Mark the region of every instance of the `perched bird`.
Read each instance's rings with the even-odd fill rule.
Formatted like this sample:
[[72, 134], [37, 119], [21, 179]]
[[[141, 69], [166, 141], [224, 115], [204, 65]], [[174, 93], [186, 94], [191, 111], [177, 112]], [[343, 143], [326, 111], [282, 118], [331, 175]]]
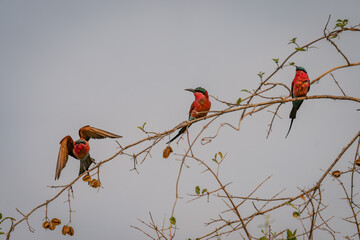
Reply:
[[[198, 87], [195, 89], [184, 89], [187, 91], [193, 92], [195, 99], [190, 108], [188, 121], [189, 119], [189, 121], [206, 116], [211, 107], [211, 103], [209, 100], [208, 92], [203, 88], [202, 87]], [[185, 126], [179, 131], [177, 135], [170, 140], [167, 144], [171, 143], [173, 141], [183, 133], [185, 132], [188, 127], [190, 127], [191, 124], [187, 126]]]
[[[292, 81], [291, 92], [292, 98], [298, 97], [302, 97], [306, 96], [310, 89], [310, 81], [308, 75], [306, 71], [303, 67], [297, 66], [296, 69], [296, 73], [293, 82]], [[291, 123], [287, 134], [285, 138], [287, 137], [291, 129], [293, 122], [293, 121], [296, 117], [296, 114], [301, 105], [303, 101], [304, 100], [299, 100], [291, 102], [293, 105], [289, 118], [291, 118]]]
[[90, 166], [95, 160], [91, 158], [89, 153], [90, 147], [88, 142], [90, 138], [96, 139], [109, 138], [121, 138], [122, 136], [117, 135], [97, 128], [91, 127], [88, 125], [79, 129], [79, 133], [80, 139], [75, 141], [69, 135], [63, 138], [60, 143], [60, 147], [58, 156], [55, 176], [55, 180], [59, 179], [62, 170], [66, 165], [69, 155], [79, 160], [80, 160], [80, 166], [79, 175], [88, 170]]

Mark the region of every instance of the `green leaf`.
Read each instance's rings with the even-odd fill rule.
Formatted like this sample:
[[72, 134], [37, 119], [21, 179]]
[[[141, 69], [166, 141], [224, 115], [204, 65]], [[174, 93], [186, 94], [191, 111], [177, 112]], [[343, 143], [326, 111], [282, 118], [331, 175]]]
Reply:
[[289, 42], [288, 45], [291, 44], [296, 44], [296, 39], [298, 38], [294, 37], [296, 38], [292, 38]]
[[0, 219], [2, 219], [2, 214], [0, 212]]
[[294, 62], [290, 62], [289, 65], [295, 65], [295, 63]]
[[262, 236], [264, 237], [259, 238], [259, 240], [268, 240], [266, 236]]
[[271, 59], [276, 63], [280, 62], [279, 61], [279, 58], [277, 59]]
[[237, 106], [238, 105], [242, 102], [242, 98], [238, 98], [238, 100], [236, 102]]
[[196, 186], [195, 189], [196, 194], [199, 195], [200, 193], [200, 187], [198, 186]]
[[176, 221], [175, 217], [172, 217], [169, 219], [171, 224], [174, 225], [176, 225]]
[[338, 28], [343, 29], [348, 23], [348, 19], [344, 19], [344, 20], [339, 19], [335, 22], [337, 22], [334, 28], [334, 29]]
[[223, 159], [223, 155], [222, 152], [218, 152], [219, 156], [220, 154], [221, 159]]
[[298, 230], [295, 230], [292, 234], [291, 230], [287, 229], [287, 240], [297, 240], [296, 236], [295, 238], [296, 232]]
[[0, 232], [0, 235], [4, 234], [4, 232]]
[[202, 191], [202, 195], [203, 194], [207, 192], [207, 189], [205, 187]]
[[145, 132], [144, 128], [146, 124], [146, 122], [144, 123], [143, 124], [140, 128], [140, 126], [136, 127], [143, 131]]
[[265, 73], [266, 72], [262, 72], [261, 71], [257, 74], [261, 79]]
[[298, 47], [299, 48], [295, 48], [295, 50], [300, 51], [306, 51], [306, 49]]
[[215, 154], [214, 158], [212, 160], [217, 163], [218, 163], [217, 158], [217, 154]]
[[250, 91], [246, 89], [245, 89], [240, 90], [248, 93], [250, 93]]

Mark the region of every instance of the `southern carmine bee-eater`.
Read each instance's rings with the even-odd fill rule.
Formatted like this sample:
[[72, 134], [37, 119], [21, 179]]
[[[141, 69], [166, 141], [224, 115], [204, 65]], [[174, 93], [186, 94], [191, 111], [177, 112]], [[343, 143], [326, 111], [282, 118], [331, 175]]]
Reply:
[[[302, 97], [306, 96], [310, 89], [310, 81], [308, 75], [306, 71], [303, 67], [297, 66], [295, 76], [291, 86], [291, 92], [292, 98], [301, 97]], [[285, 138], [287, 137], [291, 129], [293, 122], [293, 121], [296, 117], [296, 114], [301, 105], [303, 101], [303, 100], [292, 101], [293, 106], [289, 117], [291, 120], [290, 126], [287, 134]]]
[[59, 179], [62, 170], [66, 165], [69, 155], [79, 160], [80, 160], [80, 166], [79, 175], [88, 170], [91, 164], [96, 161], [91, 158], [89, 153], [90, 147], [88, 142], [90, 138], [96, 139], [109, 138], [121, 138], [122, 136], [117, 135], [97, 128], [91, 127], [88, 125], [79, 129], [79, 133], [80, 139], [74, 141], [69, 135], [63, 138], [60, 143], [60, 147], [58, 156], [55, 176], [55, 180]]
[[[196, 89], [184, 89], [187, 91], [193, 92], [195, 99], [190, 108], [188, 120], [191, 121], [195, 119], [200, 118], [206, 116], [211, 106], [211, 102], [209, 101], [209, 97], [208, 93], [205, 89], [201, 87], [197, 87]], [[182, 128], [181, 128], [177, 135], [170, 140], [167, 144], [171, 143], [173, 141], [183, 133], [185, 132], [188, 127], [190, 127], [191, 124]]]

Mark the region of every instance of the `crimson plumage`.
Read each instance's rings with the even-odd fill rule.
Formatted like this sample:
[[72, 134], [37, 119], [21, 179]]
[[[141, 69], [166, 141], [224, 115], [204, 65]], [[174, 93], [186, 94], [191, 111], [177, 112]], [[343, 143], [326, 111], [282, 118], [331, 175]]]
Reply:
[[63, 138], [60, 143], [60, 147], [58, 156], [55, 176], [55, 180], [59, 179], [62, 170], [66, 165], [69, 155], [76, 159], [80, 160], [80, 166], [79, 175], [88, 170], [90, 166], [94, 161], [90, 156], [89, 152], [90, 150], [89, 142], [88, 142], [90, 138], [96, 139], [109, 138], [121, 138], [121, 136], [87, 125], [79, 129], [79, 133], [80, 139], [75, 141], [68, 135]]
[[[310, 81], [308, 75], [306, 71], [303, 67], [297, 66], [295, 76], [291, 86], [291, 92], [292, 98], [301, 97], [302, 97], [306, 96], [310, 89]], [[296, 114], [298, 110], [303, 102], [303, 100], [297, 100], [292, 102], [293, 106], [291, 111], [289, 117], [291, 120], [290, 126], [287, 134], [285, 138], [287, 137], [291, 129], [293, 121], [296, 117]]]
[[[189, 111], [189, 115], [188, 119], [189, 121], [206, 116], [211, 107], [211, 102], [209, 101], [209, 97], [208, 93], [204, 88], [200, 87], [199, 87], [195, 89], [184, 89], [187, 91], [193, 92], [195, 99], [191, 106]], [[177, 135], [170, 140], [167, 144], [171, 143], [173, 141], [183, 133], [185, 132], [187, 128], [189, 128], [191, 124], [187, 126], [185, 126], [181, 129], [180, 130]]]

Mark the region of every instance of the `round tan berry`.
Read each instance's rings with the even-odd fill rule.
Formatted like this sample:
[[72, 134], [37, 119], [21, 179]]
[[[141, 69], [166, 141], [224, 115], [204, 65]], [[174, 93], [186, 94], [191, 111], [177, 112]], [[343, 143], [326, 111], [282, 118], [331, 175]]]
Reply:
[[341, 176], [341, 172], [338, 170], [336, 170], [332, 172], [332, 176], [336, 178], [337, 178]]
[[81, 179], [85, 182], [87, 182], [91, 181], [91, 176], [88, 174], [87, 174]]
[[360, 158], [359, 158], [355, 161], [355, 165], [360, 166]]
[[48, 220], [44, 222], [43, 221], [42, 227], [46, 229], [50, 228], [49, 227], [50, 222]]
[[64, 225], [62, 229], [62, 234], [65, 235], [68, 233], [69, 229], [70, 228], [66, 225]]
[[50, 222], [49, 224], [49, 228], [50, 230], [54, 230], [56, 226], [53, 222]]
[[163, 151], [163, 158], [165, 158], [165, 159], [169, 157], [169, 156], [173, 151], [171, 147], [169, 146], [167, 146]]
[[50, 221], [52, 222], [56, 225], [60, 225], [61, 224], [61, 220], [57, 219], [58, 218], [54, 218]]
[[96, 179], [92, 179], [90, 182], [90, 186], [94, 188], [98, 188], [100, 185], [100, 181]]
[[73, 236], [74, 234], [74, 230], [70, 225], [68, 228], [68, 235]]

